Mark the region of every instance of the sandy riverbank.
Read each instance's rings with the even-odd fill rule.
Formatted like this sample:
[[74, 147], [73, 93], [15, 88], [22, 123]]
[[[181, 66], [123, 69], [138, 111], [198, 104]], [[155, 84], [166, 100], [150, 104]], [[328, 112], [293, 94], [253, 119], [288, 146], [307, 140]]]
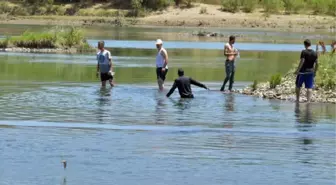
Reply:
[[[50, 25], [85, 25], [89, 26], [96, 25], [127, 26], [162, 26], [185, 27], [210, 27], [233, 28], [242, 28], [275, 29], [285, 31], [312, 32], [320, 30], [335, 32], [335, 17], [329, 16], [307, 15], [271, 15], [267, 17], [260, 11], [253, 13], [234, 13], [222, 12], [219, 5], [214, 5], [200, 4], [192, 8], [186, 9], [171, 7], [163, 11], [158, 12], [154, 12], [145, 17], [141, 18], [111, 17], [100, 17], [78, 16], [32, 16], [6, 17], [0, 21], [0, 23], [7, 24], [11, 24]], [[208, 13], [200, 14], [201, 7], [206, 9]]]

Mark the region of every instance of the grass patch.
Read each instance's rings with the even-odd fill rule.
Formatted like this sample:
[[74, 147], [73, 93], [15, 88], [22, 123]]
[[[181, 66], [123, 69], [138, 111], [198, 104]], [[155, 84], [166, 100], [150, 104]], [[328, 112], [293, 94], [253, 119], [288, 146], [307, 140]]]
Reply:
[[64, 49], [71, 48], [76, 48], [82, 51], [92, 49], [87, 42], [84, 37], [83, 31], [81, 29], [74, 27], [67, 28], [59, 27], [54, 28], [47, 31], [37, 32], [30, 32], [29, 30], [25, 32], [19, 36], [7, 37], [8, 38], [0, 42], [0, 46], [3, 47], [11, 47], [9, 46], [28, 48], [60, 48]]
[[221, 1], [222, 9], [221, 7], [222, 11], [232, 12], [230, 13], [235, 13], [239, 11], [241, 3], [240, 5], [240, 1], [242, 0], [223, 0]]
[[272, 75], [270, 81], [270, 88], [272, 89], [276, 88], [276, 86], [281, 84], [281, 74], [274, 74], [276, 75]]
[[326, 55], [321, 55], [319, 58], [319, 67], [315, 78], [316, 86], [327, 90], [335, 90], [336, 86], [336, 59], [335, 55], [331, 55], [325, 54]]

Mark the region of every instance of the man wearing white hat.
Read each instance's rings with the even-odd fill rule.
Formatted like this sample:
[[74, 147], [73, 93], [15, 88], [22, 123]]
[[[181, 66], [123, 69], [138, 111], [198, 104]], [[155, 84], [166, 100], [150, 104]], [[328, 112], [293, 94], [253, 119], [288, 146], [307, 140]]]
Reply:
[[161, 39], [157, 39], [156, 43], [156, 47], [158, 51], [158, 53], [156, 57], [156, 70], [158, 85], [160, 90], [163, 90], [164, 82], [166, 78], [166, 75], [168, 71], [168, 55], [166, 50], [162, 47], [163, 43]]

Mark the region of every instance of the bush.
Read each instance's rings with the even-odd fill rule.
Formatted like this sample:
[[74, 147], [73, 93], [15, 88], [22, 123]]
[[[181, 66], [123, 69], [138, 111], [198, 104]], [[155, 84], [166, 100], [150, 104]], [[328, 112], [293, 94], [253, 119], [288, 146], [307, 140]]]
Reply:
[[9, 37], [5, 38], [7, 39], [1, 40], [0, 41], [0, 48], [8, 48], [9, 44]]
[[305, 8], [305, 5], [303, 0], [283, 0], [283, 3], [286, 13], [290, 14], [291, 13], [298, 13], [299, 11], [300, 10]]
[[225, 11], [231, 12], [234, 13], [239, 11], [240, 4], [240, 0], [223, 0], [221, 1], [222, 5], [222, 10]]
[[244, 12], [249, 13], [253, 12], [258, 4], [259, 2], [259, 0], [242, 0], [242, 8]]
[[0, 2], [0, 14], [10, 14], [12, 11], [12, 6], [9, 6], [11, 5], [7, 2]]
[[320, 87], [329, 90], [335, 90], [336, 84], [336, 59], [335, 55], [330, 55], [324, 54], [326, 55], [321, 55], [319, 58], [319, 65], [318, 70], [316, 76], [316, 83], [317, 87]]
[[277, 13], [282, 10], [284, 6], [283, 1], [279, 0], [263, 0], [262, 3], [262, 4], [264, 8], [264, 10], [266, 14]]
[[17, 47], [32, 48], [69, 48], [74, 47], [83, 49], [87, 49], [88, 45], [85, 39], [84, 38], [83, 33], [80, 29], [73, 27], [69, 28], [54, 28], [48, 31], [42, 32], [31, 32], [27, 31], [23, 33], [23, 34], [19, 36], [11, 37], [8, 41], [7, 46], [9, 43]]
[[330, 14], [335, 15], [335, 1], [333, 0], [308, 0], [307, 4], [308, 4], [311, 9], [313, 10], [314, 14]]
[[256, 90], [258, 85], [258, 81], [256, 80], [254, 80], [253, 85], [252, 83], [251, 87], [254, 92]]
[[280, 74], [276, 74], [276, 75], [271, 76], [270, 83], [270, 88], [276, 88], [276, 86], [281, 84], [281, 75]]
[[201, 7], [200, 12], [198, 13], [203, 14], [207, 14], [207, 8], [205, 7]]

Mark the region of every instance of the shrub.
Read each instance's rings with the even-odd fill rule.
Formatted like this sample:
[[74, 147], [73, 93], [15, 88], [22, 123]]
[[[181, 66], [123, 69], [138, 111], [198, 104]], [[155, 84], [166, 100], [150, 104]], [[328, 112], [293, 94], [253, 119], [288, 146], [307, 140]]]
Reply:
[[68, 28], [57, 28], [57, 27], [48, 31], [40, 32], [31, 32], [27, 31], [23, 33], [23, 34], [19, 36], [11, 37], [8, 41], [7, 46], [9, 43], [17, 47], [32, 48], [68, 48], [75, 47], [81, 50], [87, 49], [89, 46], [84, 38], [83, 33], [80, 29], [74, 27]]
[[283, 6], [283, 1], [279, 0], [263, 0], [262, 3], [264, 10], [266, 14], [274, 13], [278, 13], [279, 11], [283, 9], [284, 5]]
[[185, 1], [186, 5], [187, 8], [191, 8], [192, 7], [192, 3], [196, 1], [194, 0], [187, 0]]
[[[332, 4], [335, 3], [334, 0], [308, 0], [307, 4], [308, 4], [311, 9], [313, 10], [314, 14], [321, 14], [328, 13], [329, 11], [329, 7], [331, 6], [332, 8]], [[336, 9], [332, 10], [335, 11], [335, 10]]]
[[334, 90], [336, 86], [336, 59], [335, 55], [331, 55], [325, 54], [326, 55], [321, 55], [319, 58], [319, 65], [318, 70], [316, 76], [316, 83], [317, 87], [320, 87], [326, 89], [330, 89]]
[[276, 75], [272, 75], [270, 81], [270, 88], [276, 88], [277, 85], [280, 85], [281, 81], [281, 75], [279, 74], [274, 74]]
[[242, 0], [242, 8], [244, 12], [249, 13], [253, 12], [258, 4], [259, 2], [259, 0]]
[[222, 10], [225, 11], [231, 12], [234, 13], [239, 11], [240, 4], [240, 0], [223, 0], [221, 1], [222, 5]]
[[256, 90], [258, 85], [258, 81], [256, 80], [254, 80], [253, 85], [252, 83], [251, 87], [254, 92]]
[[11, 5], [7, 2], [0, 2], [0, 14], [10, 14], [12, 11], [12, 6], [9, 6]]
[[201, 7], [200, 12], [198, 13], [203, 14], [207, 14], [207, 8], [205, 7]]
[[283, 3], [286, 13], [290, 14], [291, 13], [298, 13], [300, 9], [304, 9], [305, 5], [303, 0], [283, 0]]
[[7, 39], [1, 40], [0, 41], [0, 48], [7, 48], [9, 45], [9, 37], [5, 38]]

